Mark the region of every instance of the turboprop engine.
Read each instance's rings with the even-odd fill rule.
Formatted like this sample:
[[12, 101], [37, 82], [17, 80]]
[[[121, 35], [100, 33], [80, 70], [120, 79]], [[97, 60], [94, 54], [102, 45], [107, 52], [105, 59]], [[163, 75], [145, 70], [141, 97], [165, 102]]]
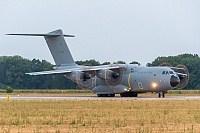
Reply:
[[112, 87], [116, 86], [120, 84], [123, 78], [123, 70], [122, 72], [121, 68], [116, 68], [118, 69], [110, 69], [112, 70], [108, 69], [102, 69], [96, 72], [96, 75], [97, 77], [102, 79], [105, 80], [106, 84], [111, 87]]
[[67, 73], [66, 77], [75, 82], [78, 84], [80, 88], [85, 89], [91, 89], [93, 86], [93, 82], [92, 78], [93, 79], [92, 77], [95, 75], [91, 72], [72, 72], [68, 74]]
[[181, 64], [177, 65], [176, 67], [172, 67], [172, 69], [176, 72], [179, 77], [180, 81], [179, 86], [178, 84], [177, 89], [182, 89], [188, 84], [189, 78], [189, 72], [186, 66]]
[[167, 66], [174, 70], [174, 71], [178, 76], [180, 80], [180, 81], [179, 85], [175, 88], [179, 89], [183, 89], [188, 84], [189, 80], [189, 72], [186, 66], [182, 64], [178, 64], [176, 67], [172, 67], [172, 65], [171, 64], [167, 62], [164, 62], [159, 65], [160, 66]]

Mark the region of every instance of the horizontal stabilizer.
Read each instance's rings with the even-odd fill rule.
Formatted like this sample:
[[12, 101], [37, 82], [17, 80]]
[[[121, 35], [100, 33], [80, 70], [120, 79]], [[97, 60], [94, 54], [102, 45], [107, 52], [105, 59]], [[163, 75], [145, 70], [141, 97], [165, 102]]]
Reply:
[[[59, 34], [5, 34], [8, 35], [15, 35], [28, 36], [37, 36], [50, 37], [57, 37], [62, 35]], [[68, 37], [76, 37], [73, 35], [63, 35], [61, 36]]]

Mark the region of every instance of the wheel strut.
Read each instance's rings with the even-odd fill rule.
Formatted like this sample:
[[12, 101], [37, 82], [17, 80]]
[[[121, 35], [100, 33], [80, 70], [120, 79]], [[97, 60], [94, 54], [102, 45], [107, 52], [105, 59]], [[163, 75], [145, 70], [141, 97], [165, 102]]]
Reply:
[[165, 93], [164, 92], [159, 92], [158, 95], [159, 99], [161, 97], [161, 93], [162, 93], [162, 97], [164, 98], [165, 97]]

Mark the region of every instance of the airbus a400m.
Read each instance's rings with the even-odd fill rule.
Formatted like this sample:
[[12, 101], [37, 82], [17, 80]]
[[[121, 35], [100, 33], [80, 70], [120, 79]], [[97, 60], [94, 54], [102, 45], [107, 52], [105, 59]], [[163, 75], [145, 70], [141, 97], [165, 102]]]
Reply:
[[99, 97], [113, 97], [117, 94], [120, 94], [121, 97], [137, 97], [138, 93], [153, 92], [158, 93], [158, 97], [165, 97], [165, 93], [175, 88], [182, 88], [186, 86], [189, 78], [189, 74], [187, 69], [184, 65], [179, 65], [176, 67], [163, 66], [153, 67], [147, 67], [138, 65], [130, 64], [114, 64], [98, 66], [81, 66], [76, 64], [71, 54], [64, 38], [65, 37], [75, 37], [72, 35], [64, 35], [62, 30], [56, 30], [46, 34], [6, 34], [9, 35], [13, 35], [36, 36], [43, 36], [45, 39], [55, 62], [56, 66], [53, 69], [55, 70], [36, 72], [30, 72], [25, 74], [32, 75], [42, 75], [57, 74], [61, 74], [73, 81], [77, 83], [80, 87], [85, 89], [89, 89], [95, 93]]

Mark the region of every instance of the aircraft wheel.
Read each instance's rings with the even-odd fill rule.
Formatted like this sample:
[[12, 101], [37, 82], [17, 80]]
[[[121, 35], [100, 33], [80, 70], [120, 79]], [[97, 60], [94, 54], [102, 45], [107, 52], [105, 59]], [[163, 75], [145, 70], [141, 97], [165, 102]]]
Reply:
[[124, 97], [124, 94], [122, 93], [119, 94], [121, 95], [119, 96]]
[[97, 94], [98, 97], [108, 97], [108, 94]]
[[137, 97], [138, 95], [138, 93], [134, 93], [134, 97]]
[[115, 94], [109, 94], [109, 97], [115, 97]]
[[115, 94], [97, 94], [97, 97], [115, 97]]
[[161, 93], [159, 91], [158, 95], [159, 99], [161, 97]]
[[120, 96], [123, 97], [137, 97], [138, 95], [138, 93], [121, 93]]
[[162, 97], [164, 98], [165, 97], [165, 93], [163, 91], [162, 93]]

